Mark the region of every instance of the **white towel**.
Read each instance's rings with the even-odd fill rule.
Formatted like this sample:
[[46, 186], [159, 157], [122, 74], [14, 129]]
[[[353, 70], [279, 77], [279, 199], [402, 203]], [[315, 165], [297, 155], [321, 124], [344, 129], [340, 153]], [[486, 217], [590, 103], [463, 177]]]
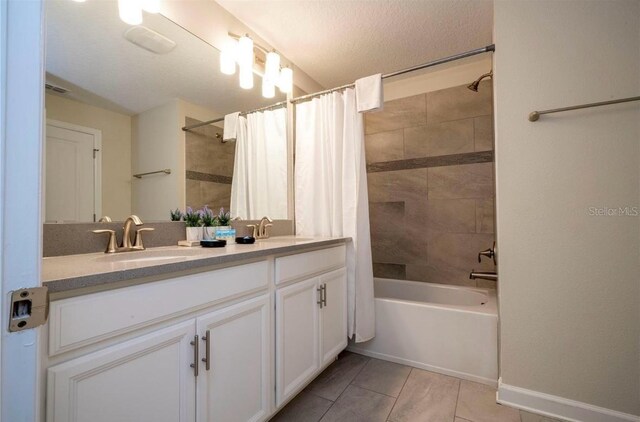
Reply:
[[383, 106], [383, 98], [382, 75], [379, 74], [374, 75], [356, 80], [355, 85], [357, 107], [357, 111], [361, 113], [367, 111], [382, 110]]
[[237, 130], [240, 112], [236, 112], [229, 114], [225, 115], [224, 119], [223, 136], [223, 141], [235, 141], [237, 137]]

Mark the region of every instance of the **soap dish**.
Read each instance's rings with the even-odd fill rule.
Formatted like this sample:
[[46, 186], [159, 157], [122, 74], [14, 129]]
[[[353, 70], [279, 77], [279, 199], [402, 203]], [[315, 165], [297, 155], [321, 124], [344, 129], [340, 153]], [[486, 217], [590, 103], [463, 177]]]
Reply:
[[178, 245], [181, 246], [189, 247], [200, 246], [200, 241], [196, 240], [180, 240], [179, 242], [178, 240]]
[[224, 240], [202, 240], [199, 244], [203, 247], [210, 247], [214, 248], [219, 247], [225, 247], [228, 241]]
[[255, 237], [249, 236], [246, 236], [242, 237], [236, 237], [235, 241], [239, 244], [251, 244], [255, 243]]

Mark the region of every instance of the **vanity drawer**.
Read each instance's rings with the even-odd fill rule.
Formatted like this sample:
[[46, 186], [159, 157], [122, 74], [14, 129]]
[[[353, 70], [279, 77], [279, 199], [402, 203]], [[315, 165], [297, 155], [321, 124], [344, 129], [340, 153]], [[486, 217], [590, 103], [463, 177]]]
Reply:
[[287, 282], [296, 279], [301, 279], [346, 266], [346, 245], [340, 245], [340, 246], [309, 252], [277, 258], [275, 264], [275, 278], [276, 284]]
[[69, 351], [200, 309], [267, 287], [269, 279], [269, 266], [266, 260], [242, 265], [123, 288], [55, 301], [50, 304], [49, 355], [52, 356]]

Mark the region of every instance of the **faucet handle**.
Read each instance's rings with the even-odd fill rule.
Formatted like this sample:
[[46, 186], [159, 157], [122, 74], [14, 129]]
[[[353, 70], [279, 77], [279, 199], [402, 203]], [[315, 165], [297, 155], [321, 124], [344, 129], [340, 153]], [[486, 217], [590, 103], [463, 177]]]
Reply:
[[252, 229], [252, 237], [257, 238], [258, 236], [258, 225], [254, 224], [249, 224], [245, 227]]
[[270, 235], [269, 230], [273, 225], [274, 224], [268, 223], [264, 225], [264, 230], [263, 237], [265, 238], [269, 238]]
[[479, 252], [478, 255], [478, 262], [481, 263], [483, 255], [484, 256], [493, 259], [494, 265], [498, 264], [497, 263], [496, 260], [495, 241], [494, 240], [492, 248], [487, 249]]
[[101, 217], [98, 222], [101, 223], [105, 223], [112, 222], [112, 220], [109, 216], [105, 215], [106, 216]]
[[106, 229], [101, 229], [97, 230], [92, 230], [93, 233], [98, 234], [103, 234], [105, 233], [109, 234], [109, 238], [107, 248], [106, 247], [105, 253], [114, 253], [118, 250], [117, 249], [116, 235], [114, 230]]
[[144, 250], [145, 248], [143, 244], [142, 233], [143, 232], [150, 232], [156, 230], [153, 228], [141, 228], [136, 231], [136, 234], [133, 248]]

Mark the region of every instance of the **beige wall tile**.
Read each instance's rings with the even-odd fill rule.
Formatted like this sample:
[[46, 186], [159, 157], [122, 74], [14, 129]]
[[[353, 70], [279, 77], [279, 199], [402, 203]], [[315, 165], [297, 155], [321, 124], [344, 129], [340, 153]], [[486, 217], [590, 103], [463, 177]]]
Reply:
[[455, 198], [492, 198], [494, 195], [493, 172], [493, 163], [482, 163], [478, 164], [473, 164], [428, 168], [428, 193], [429, 199], [444, 198], [454, 199]]
[[231, 185], [204, 181], [196, 181], [187, 179], [186, 188], [186, 196], [187, 206], [194, 208], [202, 208], [205, 204], [215, 211], [222, 207], [228, 210], [230, 205], [231, 189]]
[[382, 278], [397, 279], [402, 280], [406, 279], [406, 264], [395, 264], [377, 263], [373, 262], [373, 271], [374, 277]]
[[365, 134], [371, 134], [381, 132], [422, 125], [426, 124], [426, 101], [425, 94], [418, 95], [385, 102], [383, 111], [367, 113], [365, 115]]
[[476, 231], [479, 233], [494, 233], [494, 217], [495, 213], [494, 200], [492, 199], [477, 199], [476, 202]]
[[385, 172], [367, 173], [368, 185], [369, 201], [371, 202], [405, 201], [410, 200], [419, 201], [427, 197], [427, 169], [414, 169], [410, 170], [404, 170]]
[[494, 149], [494, 140], [493, 119], [493, 115], [483, 116], [474, 118], [474, 129], [475, 151], [486, 151]]
[[406, 265], [406, 279], [413, 281], [421, 281], [425, 282], [429, 281], [427, 277], [429, 273], [427, 266], [426, 259], [425, 259], [424, 263], [416, 264], [415, 263]]
[[430, 199], [427, 204], [427, 227], [433, 231], [440, 231], [452, 233], [476, 233], [476, 200], [472, 199]]
[[427, 281], [461, 285], [476, 285], [475, 281], [468, 278], [469, 274], [472, 269], [479, 271], [494, 271], [495, 267], [492, 262], [485, 260], [481, 263], [477, 262], [477, 253], [492, 246], [494, 239], [493, 234], [466, 234], [433, 232], [429, 231], [428, 240]]
[[404, 159], [403, 132], [402, 128], [394, 131], [382, 132], [365, 136], [365, 145], [366, 159], [367, 163], [389, 161]]
[[466, 88], [465, 85], [427, 93], [427, 123], [431, 124], [455, 120], [470, 118], [492, 114], [492, 90], [491, 81], [484, 80], [480, 85], [478, 92], [474, 92]]
[[414, 158], [454, 154], [470, 152], [474, 152], [474, 124], [473, 119], [466, 119], [456, 121], [433, 124], [404, 129], [405, 145], [405, 156], [408, 158]]
[[497, 288], [497, 281], [494, 280], [476, 279], [476, 286], [480, 288], [484, 288], [495, 289]]

